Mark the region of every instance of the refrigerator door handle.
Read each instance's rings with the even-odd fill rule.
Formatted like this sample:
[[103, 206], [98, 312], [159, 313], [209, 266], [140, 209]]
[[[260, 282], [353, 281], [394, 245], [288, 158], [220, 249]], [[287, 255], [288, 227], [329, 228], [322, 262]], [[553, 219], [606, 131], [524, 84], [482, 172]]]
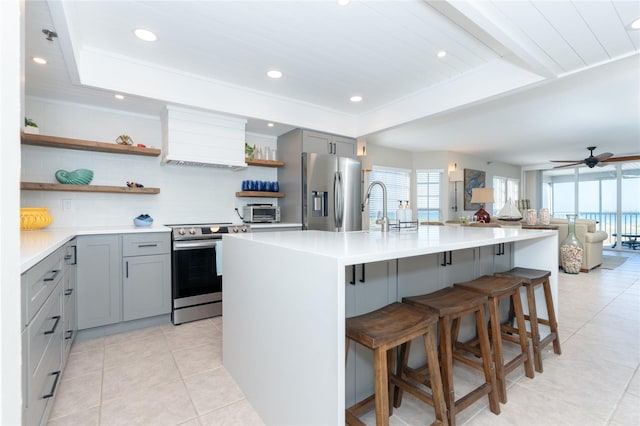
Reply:
[[343, 196], [342, 179], [341, 172], [337, 171], [334, 176], [334, 189], [333, 187], [334, 195], [334, 209], [335, 227], [339, 229], [343, 228]]

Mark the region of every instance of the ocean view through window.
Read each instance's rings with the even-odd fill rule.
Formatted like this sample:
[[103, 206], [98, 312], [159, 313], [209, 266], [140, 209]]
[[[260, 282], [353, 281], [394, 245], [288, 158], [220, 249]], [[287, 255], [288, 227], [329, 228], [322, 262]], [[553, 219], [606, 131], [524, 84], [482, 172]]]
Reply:
[[596, 220], [598, 229], [608, 233], [608, 238], [605, 242], [610, 248], [627, 249], [637, 249], [625, 243], [629, 237], [622, 236], [640, 236], [640, 162], [629, 162], [628, 163], [612, 164], [591, 169], [583, 167], [542, 171], [542, 207], [548, 207], [553, 217], [565, 218], [566, 214], [577, 213], [579, 218]]

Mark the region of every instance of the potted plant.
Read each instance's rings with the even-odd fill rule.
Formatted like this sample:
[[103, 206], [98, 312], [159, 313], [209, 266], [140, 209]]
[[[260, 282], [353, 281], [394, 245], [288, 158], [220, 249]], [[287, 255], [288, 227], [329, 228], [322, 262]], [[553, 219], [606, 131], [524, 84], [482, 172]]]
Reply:
[[36, 122], [29, 118], [25, 117], [24, 126], [24, 133], [31, 134], [39, 134], [39, 130], [38, 126]]
[[253, 146], [251, 146], [245, 142], [245, 157], [252, 161], [254, 160], [255, 152], [255, 145]]

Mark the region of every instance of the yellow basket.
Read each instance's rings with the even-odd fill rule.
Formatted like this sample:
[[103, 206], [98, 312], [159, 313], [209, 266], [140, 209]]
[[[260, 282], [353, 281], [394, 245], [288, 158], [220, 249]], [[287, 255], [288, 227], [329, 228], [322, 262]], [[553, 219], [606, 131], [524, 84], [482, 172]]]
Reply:
[[53, 222], [53, 218], [48, 212], [48, 208], [20, 208], [20, 220], [21, 230], [33, 230], [43, 228], [47, 226]]

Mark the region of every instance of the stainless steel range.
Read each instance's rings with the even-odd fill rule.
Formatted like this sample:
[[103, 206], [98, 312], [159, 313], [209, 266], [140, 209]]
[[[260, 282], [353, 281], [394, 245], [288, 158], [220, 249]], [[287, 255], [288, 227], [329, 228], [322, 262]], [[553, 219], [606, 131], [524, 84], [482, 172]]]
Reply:
[[211, 224], [167, 225], [172, 228], [172, 321], [175, 325], [200, 319], [222, 315], [222, 235], [229, 233], [244, 233], [252, 231], [247, 224], [236, 225], [229, 223]]

